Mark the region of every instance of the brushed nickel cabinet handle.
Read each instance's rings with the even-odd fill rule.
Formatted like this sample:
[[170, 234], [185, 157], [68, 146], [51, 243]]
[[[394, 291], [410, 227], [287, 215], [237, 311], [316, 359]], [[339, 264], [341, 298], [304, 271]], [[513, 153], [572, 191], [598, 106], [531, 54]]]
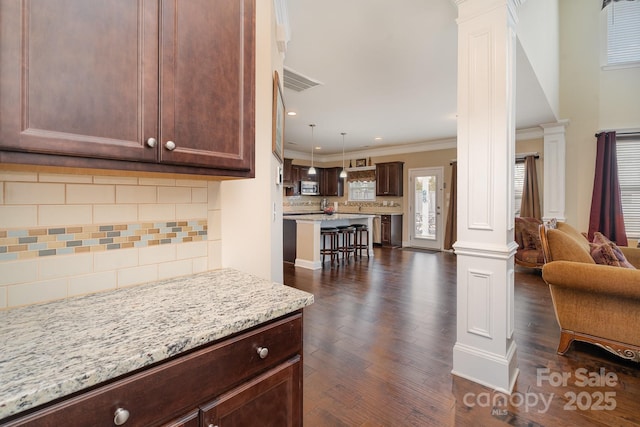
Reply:
[[129, 411], [123, 408], [117, 408], [114, 414], [114, 424], [118, 426], [125, 424], [129, 418], [130, 414]]
[[268, 353], [268, 348], [264, 347], [260, 347], [257, 349], [257, 353], [261, 359], [265, 359], [267, 357]]

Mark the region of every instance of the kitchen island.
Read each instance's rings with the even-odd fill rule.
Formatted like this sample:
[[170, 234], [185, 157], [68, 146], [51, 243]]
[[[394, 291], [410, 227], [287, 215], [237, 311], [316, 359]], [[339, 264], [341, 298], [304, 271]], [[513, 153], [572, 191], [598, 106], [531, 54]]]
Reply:
[[[281, 383], [286, 374], [291, 392], [286, 407], [301, 408], [301, 342], [302, 308], [313, 303], [314, 295], [230, 269], [224, 269], [179, 278], [0, 312], [0, 379], [0, 426], [46, 421], [51, 425], [113, 425], [115, 418], [131, 417], [130, 425], [154, 425], [171, 421], [187, 413], [198, 417], [208, 402], [218, 402], [217, 396], [231, 391], [260, 377], [262, 387], [273, 378], [266, 375], [274, 371]], [[71, 418], [70, 424], [60, 421]]]
[[[283, 215], [283, 221], [295, 221], [295, 266], [314, 270], [322, 268], [321, 256], [320, 252], [321, 246], [321, 238], [320, 231], [321, 227], [333, 227], [341, 225], [347, 225], [359, 223], [366, 224], [369, 230], [368, 241], [368, 255], [373, 257], [373, 240], [372, 235], [374, 215], [367, 214], [347, 213], [343, 214], [339, 213], [335, 213], [331, 215], [323, 214], [293, 215]], [[284, 235], [285, 242], [284, 243], [285, 248], [292, 245], [293, 237]], [[292, 227], [288, 227], [285, 223], [284, 230], [291, 230]]]

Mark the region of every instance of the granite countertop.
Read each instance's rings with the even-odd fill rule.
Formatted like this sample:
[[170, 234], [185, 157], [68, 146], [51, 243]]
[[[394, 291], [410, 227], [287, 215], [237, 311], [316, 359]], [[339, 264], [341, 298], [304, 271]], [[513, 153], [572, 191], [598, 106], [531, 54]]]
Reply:
[[4, 311], [0, 311], [0, 419], [122, 375], [194, 348], [217, 340], [313, 304], [313, 295], [299, 290], [264, 280], [229, 268], [149, 284]]
[[367, 212], [362, 212], [372, 215], [380, 216], [385, 215], [403, 215], [403, 213], [401, 212], [377, 212], [373, 213]]
[[349, 213], [335, 213], [331, 215], [323, 214], [295, 215], [283, 215], [283, 219], [288, 220], [296, 220], [319, 221], [345, 220], [356, 219], [362, 219], [367, 218], [375, 216], [371, 214]]

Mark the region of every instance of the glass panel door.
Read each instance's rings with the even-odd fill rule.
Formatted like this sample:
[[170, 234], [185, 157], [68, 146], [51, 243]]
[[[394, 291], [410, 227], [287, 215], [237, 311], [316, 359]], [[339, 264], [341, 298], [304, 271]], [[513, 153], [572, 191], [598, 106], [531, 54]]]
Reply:
[[442, 182], [443, 168], [425, 168], [423, 169], [413, 169], [409, 170], [410, 198], [409, 202], [410, 218], [410, 246], [437, 250], [441, 250], [442, 242], [442, 217], [441, 213], [442, 199]]

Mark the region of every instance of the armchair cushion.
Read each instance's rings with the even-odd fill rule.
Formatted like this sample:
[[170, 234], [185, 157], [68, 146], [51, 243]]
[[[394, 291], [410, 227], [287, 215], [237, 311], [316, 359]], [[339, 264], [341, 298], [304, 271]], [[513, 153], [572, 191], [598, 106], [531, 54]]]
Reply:
[[550, 229], [546, 231], [546, 236], [548, 243], [550, 255], [547, 257], [547, 261], [571, 261], [590, 264], [595, 264], [590, 252], [589, 242], [581, 234], [577, 234], [584, 242], [579, 241], [571, 232], [565, 232], [564, 229]]

